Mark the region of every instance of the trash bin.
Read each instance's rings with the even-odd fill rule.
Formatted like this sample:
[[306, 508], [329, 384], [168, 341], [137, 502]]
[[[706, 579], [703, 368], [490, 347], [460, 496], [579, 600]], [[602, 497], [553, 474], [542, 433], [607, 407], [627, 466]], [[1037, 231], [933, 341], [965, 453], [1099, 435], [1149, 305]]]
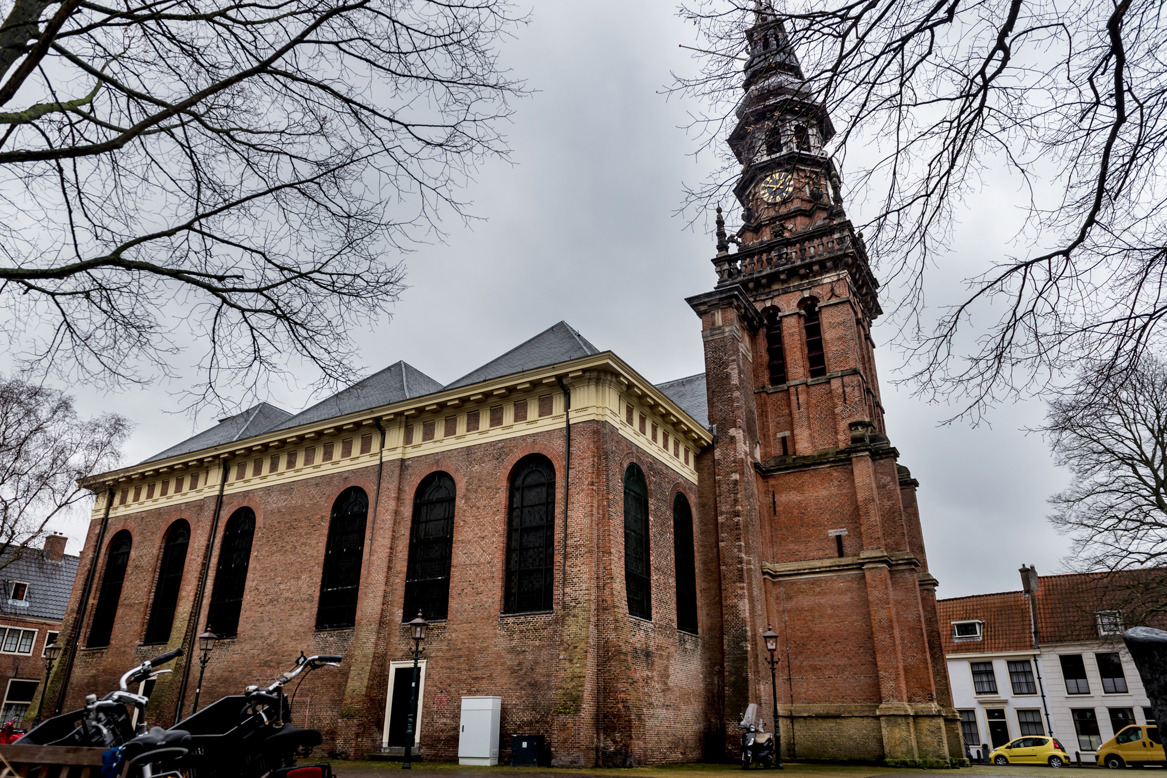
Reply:
[[545, 738], [541, 735], [512, 735], [512, 745], [511, 766], [538, 766], [540, 753], [542, 752]]

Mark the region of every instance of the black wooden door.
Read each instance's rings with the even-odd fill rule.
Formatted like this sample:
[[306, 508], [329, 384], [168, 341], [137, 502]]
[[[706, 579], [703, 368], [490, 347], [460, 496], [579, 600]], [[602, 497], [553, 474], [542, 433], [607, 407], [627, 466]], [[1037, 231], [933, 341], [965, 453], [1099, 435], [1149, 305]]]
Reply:
[[[394, 678], [389, 727], [388, 742], [389, 747], [404, 747], [408, 744], [407, 731], [409, 709], [412, 689], [413, 667], [399, 667], [394, 670]], [[415, 740], [416, 738], [416, 717], [415, 719]]]

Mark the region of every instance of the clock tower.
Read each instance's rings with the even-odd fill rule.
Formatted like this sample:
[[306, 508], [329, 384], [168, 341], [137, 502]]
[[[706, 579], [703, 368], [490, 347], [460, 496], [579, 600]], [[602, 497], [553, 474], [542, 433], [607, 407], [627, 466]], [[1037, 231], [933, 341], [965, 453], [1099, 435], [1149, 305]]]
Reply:
[[730, 237], [718, 209], [715, 290], [687, 300], [702, 319], [709, 409], [716, 436], [701, 478], [710, 485], [709, 506], [716, 515], [722, 591], [723, 730], [731, 751], [737, 747], [737, 723], [749, 703], [771, 710], [771, 673], [761, 633], [769, 627], [779, 634], [777, 692], [782, 743], [787, 758], [880, 759], [935, 765], [963, 757], [957, 715], [952, 707], [940, 637], [933, 578], [928, 571], [912, 478], [887, 436], [870, 327], [881, 311], [863, 239], [845, 215], [839, 174], [824, 148], [835, 132], [823, 106], [806, 93], [802, 72], [779, 19], [763, 7], [749, 30], [743, 96], [729, 143], [743, 170], [733, 193], [742, 206], [740, 227]]

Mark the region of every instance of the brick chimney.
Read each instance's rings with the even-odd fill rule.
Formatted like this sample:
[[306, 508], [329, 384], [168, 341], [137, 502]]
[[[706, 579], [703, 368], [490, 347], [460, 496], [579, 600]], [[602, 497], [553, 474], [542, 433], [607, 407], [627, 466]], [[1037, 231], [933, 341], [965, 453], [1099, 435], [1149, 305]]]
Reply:
[[49, 561], [58, 562], [62, 560], [66, 548], [67, 538], [64, 534], [54, 533], [44, 538], [43, 551], [44, 557]]

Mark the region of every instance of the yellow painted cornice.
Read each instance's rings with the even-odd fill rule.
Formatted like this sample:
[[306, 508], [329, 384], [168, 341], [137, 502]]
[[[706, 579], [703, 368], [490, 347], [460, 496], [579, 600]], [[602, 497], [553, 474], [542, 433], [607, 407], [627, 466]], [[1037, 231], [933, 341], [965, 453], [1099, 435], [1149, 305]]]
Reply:
[[503, 398], [515, 391], [523, 391], [539, 385], [558, 387], [558, 378], [568, 386], [586, 374], [607, 373], [624, 389], [650, 408], [658, 409], [662, 416], [675, 424], [698, 449], [713, 443], [711, 434], [679, 406], [610, 350], [597, 354], [434, 393], [290, 428], [278, 430], [159, 460], [134, 465], [80, 479], [80, 485], [94, 492], [113, 484], [135, 481], [156, 475], [182, 471], [243, 455], [247, 456], [344, 430], [371, 428], [379, 421], [383, 423], [446, 407], [455, 408], [469, 402], [480, 402], [487, 398]]

